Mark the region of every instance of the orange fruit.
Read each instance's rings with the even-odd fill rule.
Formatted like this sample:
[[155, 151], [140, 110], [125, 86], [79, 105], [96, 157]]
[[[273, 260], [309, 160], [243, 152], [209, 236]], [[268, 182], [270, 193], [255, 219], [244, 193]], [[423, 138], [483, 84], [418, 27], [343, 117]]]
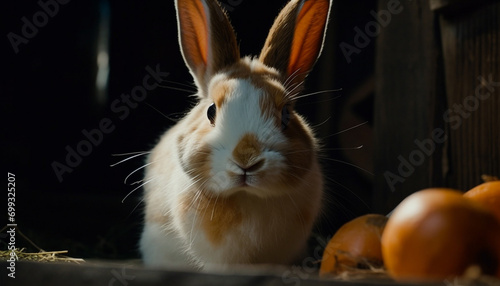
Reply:
[[320, 270], [320, 276], [325, 276], [331, 274], [336, 275], [345, 272], [354, 271], [357, 269], [368, 269], [371, 267], [380, 267], [383, 265], [380, 241], [385, 224], [387, 220], [385, 216], [377, 214], [367, 214], [354, 219], [348, 222], [341, 227], [330, 240], [325, 249], [322, 258]]
[[439, 188], [419, 191], [409, 196], [398, 205], [387, 222], [381, 241], [383, 257], [386, 267], [390, 275], [397, 280], [414, 280], [418, 281], [435, 280], [443, 281], [445, 279], [462, 275], [468, 267], [475, 265], [480, 267], [484, 274], [500, 276], [500, 243], [500, 224], [492, 213], [479, 203], [464, 197], [460, 191]]
[[500, 181], [489, 181], [491, 182], [486, 182], [475, 187], [470, 190], [463, 195], [468, 198], [469, 198], [478, 202], [482, 204], [491, 211], [492, 211], [500, 222]]

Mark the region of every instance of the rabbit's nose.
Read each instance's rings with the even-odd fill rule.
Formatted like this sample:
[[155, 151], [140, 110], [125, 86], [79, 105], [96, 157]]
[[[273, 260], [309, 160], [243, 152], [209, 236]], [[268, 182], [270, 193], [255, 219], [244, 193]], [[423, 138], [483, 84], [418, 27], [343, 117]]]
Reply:
[[240, 167], [243, 170], [254, 168], [254, 166], [257, 165], [255, 168], [260, 167], [264, 164], [257, 164], [260, 160], [256, 160], [260, 156], [262, 152], [262, 148], [260, 143], [258, 140], [256, 135], [248, 133], [243, 136], [235, 147], [232, 153], [234, 160]]
[[252, 173], [259, 171], [264, 165], [265, 161], [265, 159], [260, 159], [259, 161], [253, 162], [248, 166], [245, 167], [239, 166], [245, 174]]

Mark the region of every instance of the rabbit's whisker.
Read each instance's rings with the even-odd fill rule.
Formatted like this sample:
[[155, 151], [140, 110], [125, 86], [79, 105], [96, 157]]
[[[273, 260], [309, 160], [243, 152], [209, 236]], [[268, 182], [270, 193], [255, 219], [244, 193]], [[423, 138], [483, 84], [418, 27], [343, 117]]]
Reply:
[[166, 115], [152, 105], [146, 102], [144, 102], [145, 104], [157, 112], [165, 118], [175, 123], [176, 123], [180, 120], [178, 119], [176, 119]]
[[149, 154], [151, 152], [149, 151], [143, 151], [139, 152], [128, 153], [120, 154], [114, 154], [111, 156], [128, 156], [134, 154], [133, 156], [129, 157], [118, 162], [110, 165], [110, 167], [114, 167], [131, 159], [145, 155]]
[[289, 75], [285, 81], [284, 80], [283, 86], [287, 87], [289, 84], [291, 82], [295, 80], [299, 74], [300, 69], [298, 69], [293, 72], [293, 73]]
[[219, 199], [220, 194], [217, 194], [215, 201], [213, 205], [212, 213], [211, 214], [210, 221], [213, 221], [214, 213], [215, 213], [215, 209], [217, 205], [218, 197]]
[[339, 95], [334, 97], [329, 97], [325, 99], [314, 101], [301, 102], [300, 104], [301, 106], [308, 105], [316, 104], [321, 103], [332, 101], [337, 99], [343, 96]]
[[165, 82], [180, 85], [178, 86], [183, 86], [188, 88], [192, 88], [195, 93], [197, 89], [197, 86], [192, 83], [183, 83], [175, 81], [169, 80], [162, 80], [162, 82]]
[[323, 121], [318, 124], [311, 126], [312, 129], [316, 129], [323, 125], [324, 124], [326, 124], [331, 118], [331, 116], [329, 117]]
[[285, 93], [285, 97], [291, 100], [293, 100], [299, 93], [298, 89], [299, 90], [301, 86], [301, 84], [300, 83], [296, 83], [290, 86], [291, 87], [286, 88]]
[[141, 199], [135, 206], [129, 214], [128, 216], [130, 217], [139, 206], [140, 205], [144, 202], [144, 199]]
[[299, 96], [295, 96], [294, 99], [295, 100], [302, 98], [303, 98], [319, 94], [321, 94], [333, 92], [337, 92], [342, 90], [342, 88], [337, 89], [325, 90], [321, 91], [313, 92], [305, 94], [303, 94]]
[[127, 181], [130, 176], [142, 169], [143, 169], [152, 164], [156, 162], [150, 162], [138, 168], [133, 171], [125, 178], [124, 183], [125, 184], [127, 184]]
[[138, 186], [131, 191], [123, 198], [121, 202], [124, 203], [125, 200], [133, 193], [137, 190], [141, 188], [143, 186], [150, 182], [150, 181], [154, 179], [151, 179]]
[[[200, 175], [193, 177], [193, 182], [184, 188], [181, 192], [182, 193], [189, 192], [189, 191], [193, 186], [197, 184], [202, 180], [201, 175]], [[195, 196], [193, 200], [187, 207], [188, 209], [193, 207], [198, 197], [200, 190], [197, 190]]]
[[111, 156], [115, 157], [122, 156], [137, 155], [138, 153], [139, 155], [146, 154], [150, 153], [152, 151], [137, 151], [135, 152], [119, 153], [115, 154], [111, 154]]
[[322, 151], [329, 151], [346, 150], [358, 150], [363, 148], [365, 146], [363, 145], [358, 145], [360, 146], [350, 147], [346, 147], [330, 148], [324, 148], [320, 150]]
[[164, 88], [172, 90], [182, 91], [188, 93], [196, 93], [197, 91], [198, 90], [193, 90], [182, 88], [175, 87], [171, 86], [162, 85], [158, 85], [158, 87]]
[[[198, 234], [198, 232], [195, 233], [195, 227], [198, 217], [198, 211], [196, 210], [199, 210], [201, 204], [201, 200], [200, 198], [202, 191], [198, 189], [193, 200], [193, 202], [197, 202], [198, 203], [198, 207], [197, 205], [195, 213], [192, 223], [192, 225], [190, 233], [190, 237], [189, 242], [190, 240], [190, 245], [192, 245]], [[192, 235], [195, 234], [194, 236]]]
[[325, 137], [322, 138], [324, 139], [329, 138], [343, 133], [354, 129], [362, 126], [368, 123], [368, 121], [366, 121], [361, 123], [360, 123], [351, 127], [347, 128], [336, 133], [331, 134]]
[[344, 164], [355, 168], [365, 172], [373, 176], [375, 175], [371, 172], [361, 167], [354, 164], [350, 163], [346, 161], [330, 158], [326, 158], [325, 156], [324, 160], [327, 160]]
[[140, 179], [142, 180], [135, 181], [129, 184], [131, 185], [131, 186], [142, 183], [144, 180], [145, 179]]

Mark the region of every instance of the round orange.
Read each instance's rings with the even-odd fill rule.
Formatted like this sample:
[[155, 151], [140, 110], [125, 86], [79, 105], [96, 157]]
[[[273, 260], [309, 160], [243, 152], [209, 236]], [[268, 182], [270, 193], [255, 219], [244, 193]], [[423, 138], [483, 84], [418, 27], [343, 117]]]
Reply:
[[415, 193], [406, 198], [394, 211], [388, 221], [382, 236], [382, 251], [385, 265], [390, 275], [398, 280], [415, 280], [419, 281], [432, 280], [442, 281], [448, 278], [462, 275], [469, 266], [476, 265], [480, 266], [483, 273], [500, 276], [500, 248], [497, 242], [500, 238], [500, 224], [496, 219], [493, 214], [477, 202], [466, 198], [459, 191], [448, 189], [427, 189]]
[[482, 204], [491, 211], [492, 211], [500, 222], [500, 181], [489, 181], [491, 182], [486, 182], [475, 187], [470, 190], [463, 195], [466, 197], [475, 200]]
[[329, 242], [326, 247], [323, 254], [320, 270], [320, 275], [323, 276], [331, 274], [336, 275], [341, 273], [359, 269], [366, 269], [370, 267], [380, 267], [383, 265], [380, 241], [385, 224], [387, 220], [385, 216], [377, 214], [367, 214], [354, 219], [343, 225], [335, 234]]

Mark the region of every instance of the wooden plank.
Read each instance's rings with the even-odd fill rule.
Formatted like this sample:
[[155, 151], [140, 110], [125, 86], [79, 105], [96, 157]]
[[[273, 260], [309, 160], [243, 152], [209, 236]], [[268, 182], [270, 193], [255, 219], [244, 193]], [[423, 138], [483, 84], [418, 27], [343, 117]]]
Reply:
[[443, 13], [440, 17], [440, 21], [445, 68], [447, 98], [449, 110], [444, 115], [444, 120], [448, 123], [450, 147], [449, 154], [450, 169], [447, 178], [447, 184], [452, 187], [467, 190], [481, 182], [481, 174], [500, 175], [500, 23], [500, 1], [495, 1], [464, 13]]
[[[441, 145], [432, 140], [432, 133], [438, 121], [434, 118], [444, 106], [441, 74], [440, 57], [434, 20], [434, 14], [430, 9], [428, 1], [401, 2], [401, 13], [391, 15], [391, 21], [382, 29], [377, 41], [376, 69], [374, 165], [375, 175], [373, 201], [374, 209], [379, 212], [388, 212], [404, 198], [413, 192], [436, 184], [440, 176], [432, 176], [432, 169], [441, 169]], [[434, 144], [431, 151], [424, 150], [420, 145], [431, 140]], [[387, 8], [389, 1], [379, 1], [379, 12]]]
[[[179, 269], [150, 269], [132, 265], [128, 263], [114, 263], [104, 262], [76, 264], [50, 263], [41, 263], [21, 261], [16, 262], [15, 278], [7, 277], [9, 263], [2, 261], [0, 265], [0, 285], [25, 285], [52, 286], [69, 285], [78, 286], [91, 285], [116, 286], [139, 285], [143, 286], [164, 285], [239, 285], [243, 286], [266, 285], [286, 285], [317, 286], [349, 286], [353, 285], [366, 286], [394, 286], [415, 285], [407, 283], [397, 283], [387, 278], [371, 280], [357, 278], [354, 282], [337, 279], [319, 279], [317, 274], [296, 266], [285, 267], [265, 266], [243, 267], [237, 270], [215, 273], [190, 272]], [[437, 285], [446, 285], [446, 282], [423, 284], [428, 286]]]

